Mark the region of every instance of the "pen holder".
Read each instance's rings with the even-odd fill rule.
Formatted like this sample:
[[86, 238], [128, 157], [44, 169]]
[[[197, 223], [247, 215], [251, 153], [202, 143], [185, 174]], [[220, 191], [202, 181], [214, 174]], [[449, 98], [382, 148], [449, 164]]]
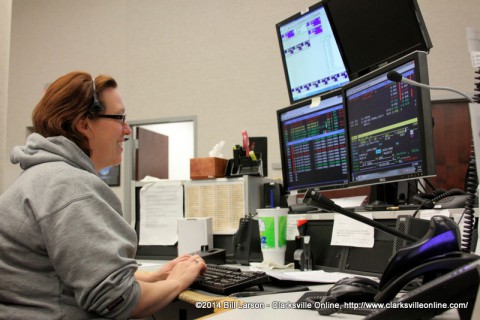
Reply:
[[242, 156], [229, 160], [230, 173], [229, 176], [232, 177], [247, 175], [258, 176], [263, 176], [263, 167], [261, 158], [262, 154], [260, 153], [255, 153], [255, 158], [257, 159], [252, 159], [252, 157]]

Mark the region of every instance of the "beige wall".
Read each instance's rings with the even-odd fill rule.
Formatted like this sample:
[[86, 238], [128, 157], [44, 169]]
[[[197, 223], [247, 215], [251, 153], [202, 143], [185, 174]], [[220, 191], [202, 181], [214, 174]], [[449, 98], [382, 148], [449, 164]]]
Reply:
[[[269, 143], [270, 177], [279, 178], [282, 172], [271, 169], [271, 163], [280, 163], [275, 110], [288, 106], [288, 99], [275, 28], [276, 23], [316, 2], [304, 0], [246, 0], [242, 1], [210, 0], [83, 0], [22, 0], [13, 2], [8, 87], [7, 131], [0, 134], [0, 148], [3, 143], [8, 151], [15, 145], [24, 143], [31, 112], [41, 95], [45, 84], [65, 73], [79, 68], [95, 74], [108, 73], [117, 79], [126, 102], [129, 120], [133, 120], [194, 115], [198, 116], [198, 157], [207, 156], [210, 148], [222, 139], [227, 143], [224, 153], [228, 156], [233, 145], [241, 142], [241, 131], [245, 129], [252, 136], [267, 136]], [[464, 28], [470, 26], [480, 28], [480, 0], [418, 0], [434, 45], [429, 56], [430, 82], [435, 85], [450, 86], [469, 93], [473, 93], [473, 70], [470, 64]], [[3, 171], [5, 184], [10, 184], [19, 173], [19, 169], [7, 164]], [[433, 92], [433, 98], [444, 98], [446, 94]]]
[[10, 38], [10, 31], [12, 0], [0, 0], [0, 193], [6, 185], [4, 180], [6, 168], [8, 167], [7, 160], [6, 144], [7, 120], [8, 87]]

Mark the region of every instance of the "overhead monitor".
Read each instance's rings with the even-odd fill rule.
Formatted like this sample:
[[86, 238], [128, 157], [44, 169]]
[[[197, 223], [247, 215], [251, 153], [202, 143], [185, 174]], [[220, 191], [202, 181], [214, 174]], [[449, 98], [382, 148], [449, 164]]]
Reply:
[[277, 117], [279, 132], [283, 179], [285, 191], [302, 190], [310, 188], [316, 188], [320, 190], [343, 188], [347, 186], [348, 178], [347, 145], [345, 114], [343, 97], [341, 89], [323, 95], [316, 99], [301, 102], [277, 111]]
[[428, 52], [432, 44], [416, 0], [325, 0], [324, 4], [342, 53], [350, 79], [354, 79], [376, 69], [380, 66], [391, 62], [416, 50]]
[[350, 185], [358, 185], [375, 184], [431, 176], [435, 175], [435, 168], [433, 134], [433, 128], [429, 90], [421, 89], [401, 82], [397, 83], [387, 79], [387, 73], [393, 69], [406, 78], [423, 83], [428, 84], [428, 75], [426, 53], [422, 52], [414, 52], [384, 67], [353, 81], [344, 87], [346, 112], [348, 120], [349, 165]]
[[289, 95], [290, 103], [298, 102], [342, 86], [349, 80], [331, 25], [321, 2], [310, 7], [302, 13], [298, 13], [278, 23], [276, 27]]

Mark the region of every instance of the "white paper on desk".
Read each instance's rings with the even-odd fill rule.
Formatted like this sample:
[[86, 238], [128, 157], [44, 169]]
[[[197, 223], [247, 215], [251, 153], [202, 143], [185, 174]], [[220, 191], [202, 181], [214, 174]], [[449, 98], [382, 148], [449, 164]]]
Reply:
[[[335, 214], [334, 219], [334, 223], [332, 233], [331, 245], [358, 247], [372, 248], [374, 244], [374, 228], [361, 222], [340, 214]], [[362, 213], [361, 215], [372, 220], [373, 217], [371, 213]]]
[[341, 198], [331, 199], [333, 202], [341, 207], [345, 208], [349, 208], [360, 207], [366, 198], [368, 196], [354, 196], [352, 197], [347, 197]]
[[352, 277], [352, 275], [347, 273], [333, 272], [326, 272], [322, 270], [315, 270], [317, 271], [279, 272], [266, 272], [269, 276], [280, 280], [299, 281], [305, 282], [326, 283], [334, 283], [346, 277]]
[[173, 245], [178, 241], [177, 226], [177, 220], [183, 217], [183, 187], [180, 181], [159, 181], [143, 186], [140, 191], [140, 224], [139, 245]]

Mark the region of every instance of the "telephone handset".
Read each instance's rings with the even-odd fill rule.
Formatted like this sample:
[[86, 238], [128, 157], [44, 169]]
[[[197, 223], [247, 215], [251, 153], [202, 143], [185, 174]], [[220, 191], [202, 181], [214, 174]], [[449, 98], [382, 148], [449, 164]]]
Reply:
[[441, 216], [433, 216], [430, 221], [429, 228], [423, 237], [414, 243], [398, 250], [385, 269], [381, 278], [380, 285], [380, 290], [384, 287], [396, 277], [404, 272], [418, 266], [432, 258], [439, 257], [445, 253], [456, 252], [460, 251], [460, 233], [457, 225], [452, 219]]
[[403, 288], [412, 280], [419, 277], [423, 277], [423, 282], [425, 283], [437, 277], [478, 259], [479, 257], [473, 254], [460, 252], [460, 233], [457, 225], [452, 219], [442, 216], [435, 216], [431, 219], [429, 229], [423, 238], [411, 245], [398, 250], [396, 254], [390, 261], [382, 275], [379, 285], [380, 293], [375, 296], [375, 302], [387, 302], [392, 300], [402, 288]]
[[[457, 310], [461, 320], [471, 320], [476, 302], [476, 297], [479, 292], [480, 276], [480, 259], [475, 260], [475, 261], [455, 269], [427, 283], [422, 286], [403, 295], [394, 301], [398, 305], [405, 305], [410, 304], [411, 308], [386, 308], [378, 309], [369, 314], [365, 319], [372, 320], [380, 320], [387, 319], [392, 320], [417, 319], [429, 319], [451, 308], [451, 303], [455, 303], [459, 306]], [[419, 302], [423, 305], [435, 303], [438, 307], [437, 308], [415, 307]]]

